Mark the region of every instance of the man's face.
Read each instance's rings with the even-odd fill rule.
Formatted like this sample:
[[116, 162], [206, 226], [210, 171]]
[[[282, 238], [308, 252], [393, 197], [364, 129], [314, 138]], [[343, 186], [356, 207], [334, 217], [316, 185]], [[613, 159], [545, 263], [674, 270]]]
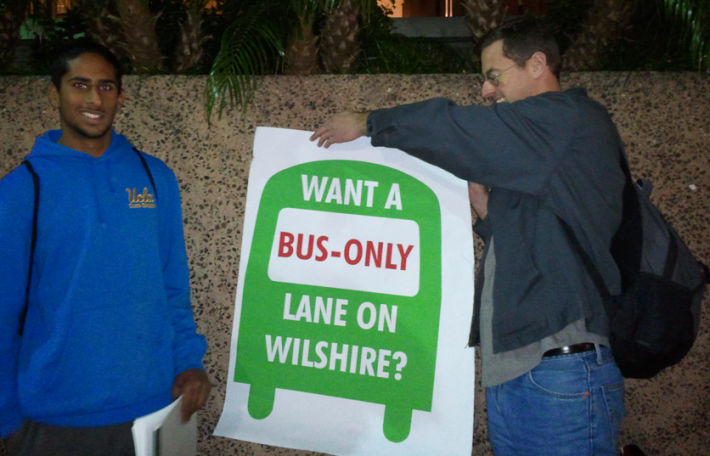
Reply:
[[118, 93], [117, 81], [114, 68], [111, 64], [98, 54], [86, 53], [68, 62], [68, 71], [62, 78], [59, 92], [54, 87], [50, 88], [50, 95], [53, 105], [59, 109], [63, 140], [67, 141], [66, 145], [93, 140], [106, 141], [111, 139], [111, 131], [115, 115], [123, 102], [123, 95]]
[[[503, 55], [503, 41], [499, 39], [484, 49], [481, 54], [482, 68], [483, 73], [486, 79], [482, 88], [482, 96], [485, 98], [491, 98], [497, 102], [512, 102], [520, 100], [532, 95], [533, 86], [532, 85], [533, 81], [527, 63], [525, 67], [519, 67], [516, 62]], [[497, 87], [495, 82], [497, 79]]]

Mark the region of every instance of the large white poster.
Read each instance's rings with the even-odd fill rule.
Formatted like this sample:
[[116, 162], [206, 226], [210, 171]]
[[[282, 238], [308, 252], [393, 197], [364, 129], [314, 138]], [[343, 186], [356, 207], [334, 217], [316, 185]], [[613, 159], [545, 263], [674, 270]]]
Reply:
[[322, 150], [309, 141], [310, 132], [258, 127], [256, 134], [248, 190], [225, 408], [214, 434], [221, 436], [284, 447], [344, 455], [470, 455], [473, 429], [474, 351], [466, 346], [471, 319], [473, 296], [473, 246], [466, 182], [397, 150], [371, 147], [368, 137]]

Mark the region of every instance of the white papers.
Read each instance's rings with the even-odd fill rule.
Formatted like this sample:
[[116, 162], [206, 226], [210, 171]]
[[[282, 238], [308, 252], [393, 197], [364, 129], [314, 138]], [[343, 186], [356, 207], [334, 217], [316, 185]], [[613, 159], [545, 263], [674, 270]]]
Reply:
[[194, 456], [196, 452], [197, 437], [196, 414], [193, 414], [188, 423], [181, 423], [180, 408], [183, 397], [181, 396], [168, 406], [151, 414], [135, 420], [132, 429], [136, 456]]

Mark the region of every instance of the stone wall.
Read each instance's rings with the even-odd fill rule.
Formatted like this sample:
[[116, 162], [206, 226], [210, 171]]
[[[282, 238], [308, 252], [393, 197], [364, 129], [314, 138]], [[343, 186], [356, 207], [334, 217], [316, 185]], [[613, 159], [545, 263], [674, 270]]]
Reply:
[[[270, 447], [211, 436], [220, 415], [224, 400], [243, 221], [255, 126], [265, 126], [313, 130], [330, 115], [345, 109], [370, 110], [439, 96], [451, 98], [461, 104], [480, 104], [481, 77], [472, 75], [361, 75], [357, 76], [264, 77], [254, 102], [243, 119], [237, 111], [230, 111], [210, 126], [206, 123], [202, 96], [204, 77], [125, 77], [127, 102], [117, 117], [116, 129], [126, 135], [137, 147], [164, 160], [176, 172], [182, 191], [186, 240], [190, 266], [195, 315], [199, 331], [206, 335], [210, 346], [204, 362], [215, 387], [205, 410], [199, 413], [201, 454], [302, 455], [315, 453]], [[563, 79], [563, 87], [582, 86], [611, 112], [625, 142], [634, 177], [650, 177], [655, 184], [654, 199], [701, 260], [710, 263], [710, 176], [710, 78], [695, 74], [627, 73], [570, 74]], [[705, 316], [697, 343], [685, 360], [649, 381], [627, 381], [627, 417], [623, 425], [622, 444], [636, 443], [653, 455], [705, 455], [710, 437], [710, 340], [706, 299]], [[18, 165], [31, 148], [35, 136], [58, 126], [58, 117], [47, 102], [47, 78], [0, 78], [0, 177]], [[480, 386], [476, 392], [474, 455], [491, 455], [486, 430], [485, 398]]]

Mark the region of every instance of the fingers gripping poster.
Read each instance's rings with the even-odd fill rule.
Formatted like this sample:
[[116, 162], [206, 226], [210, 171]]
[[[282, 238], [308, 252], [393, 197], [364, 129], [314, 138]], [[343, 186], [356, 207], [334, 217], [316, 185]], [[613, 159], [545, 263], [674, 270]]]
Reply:
[[473, 303], [473, 248], [466, 182], [395, 149], [372, 148], [368, 137], [322, 149], [309, 141], [310, 132], [258, 127], [249, 180], [225, 406], [214, 435], [278, 446], [341, 455], [471, 455], [473, 422], [474, 351], [466, 347]]

